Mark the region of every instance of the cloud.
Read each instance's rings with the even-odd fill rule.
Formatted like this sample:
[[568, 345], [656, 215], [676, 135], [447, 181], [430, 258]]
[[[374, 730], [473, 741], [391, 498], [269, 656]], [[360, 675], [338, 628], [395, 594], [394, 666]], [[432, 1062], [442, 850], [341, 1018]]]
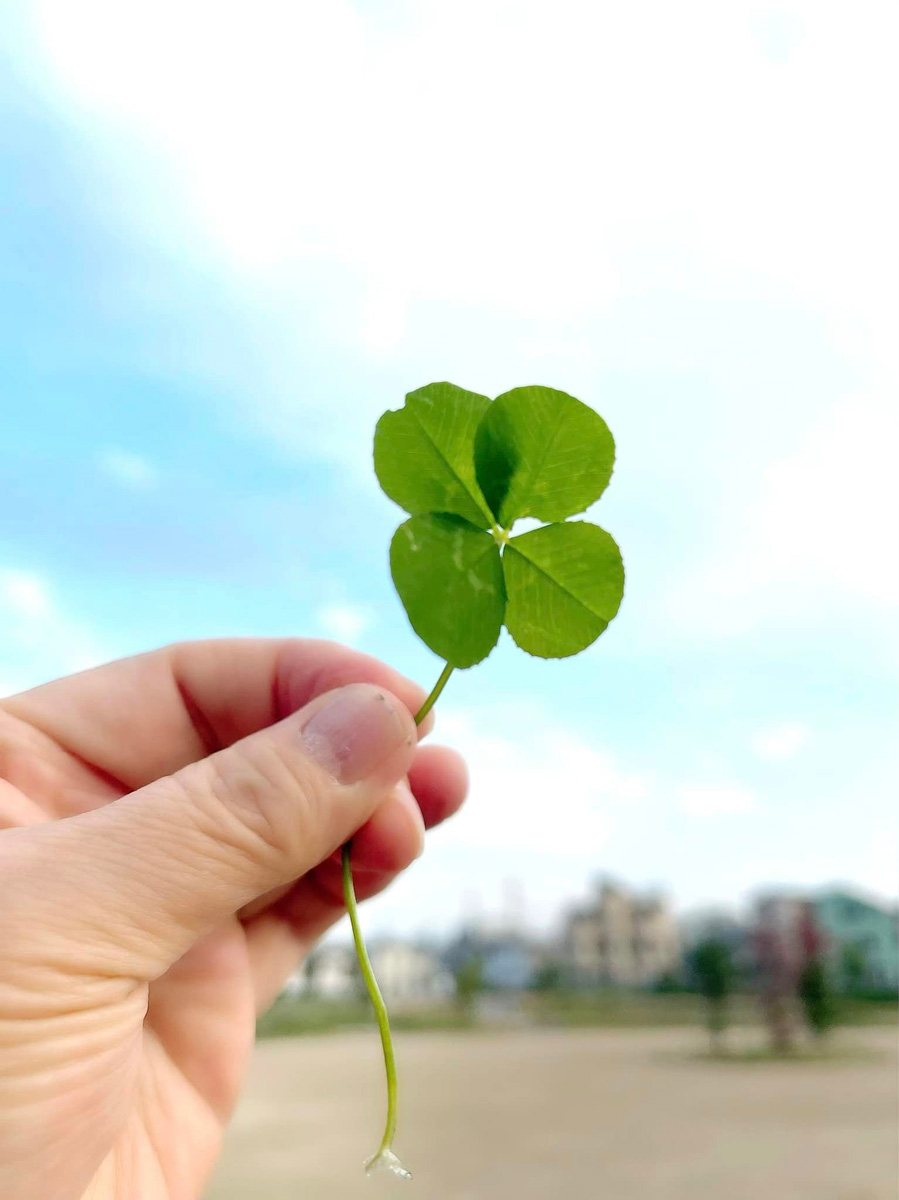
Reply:
[[685, 786], [677, 789], [677, 798], [683, 811], [691, 816], [700, 818], [752, 813], [757, 807], [756, 797], [748, 789], [738, 786]]
[[153, 488], [158, 482], [158, 472], [154, 465], [143, 456], [117, 448], [109, 448], [102, 451], [97, 457], [97, 464], [101, 472], [115, 482], [126, 488], [139, 491]]
[[762, 52], [774, 62], [786, 62], [801, 44], [804, 34], [803, 22], [797, 14], [778, 10], [770, 10], [763, 12], [759, 12], [752, 23], [752, 30]]
[[60, 608], [55, 599], [51, 585], [41, 575], [19, 568], [0, 568], [0, 625], [4, 632], [4, 641], [0, 656], [0, 668], [6, 694], [27, 689], [49, 679], [97, 665], [106, 659], [91, 631]]
[[328, 636], [349, 645], [355, 645], [372, 624], [372, 614], [366, 610], [349, 604], [327, 606], [319, 610], [316, 615], [317, 622]]
[[4, 606], [11, 617], [27, 623], [52, 616], [52, 606], [46, 586], [38, 576], [27, 571], [3, 568], [0, 572], [0, 605]]
[[148, 186], [138, 162], [150, 150], [165, 185], [179, 188], [193, 217], [190, 242], [251, 274], [281, 274], [287, 264], [326, 260], [361, 272], [363, 302], [351, 318], [370, 347], [391, 347], [402, 339], [408, 307], [434, 299], [540, 317], [602, 311], [621, 293], [618, 266], [622, 246], [687, 245], [705, 259], [773, 278], [858, 331], [892, 289], [883, 238], [892, 238], [890, 164], [881, 151], [889, 136], [892, 6], [872, 4], [847, 25], [838, 7], [783, 0], [776, 21], [761, 19], [755, 0], [689, 0], [675, 7], [660, 0], [616, 6], [495, 0], [427, 0], [390, 21], [340, 0], [322, 6], [263, 0], [251, 10], [199, 0], [122, 5], [116, 0], [34, 0], [44, 58], [72, 107], [135, 159], [135, 179]]
[[899, 602], [899, 560], [894, 549], [899, 539], [899, 477], [895, 471], [894, 448], [899, 438], [899, 415], [885, 385], [883, 397], [855, 397], [834, 404], [811, 426], [796, 449], [772, 456], [752, 495], [724, 493], [721, 544], [711, 559], [694, 567], [676, 583], [666, 609], [683, 629], [701, 632], [703, 636], [732, 637], [777, 621], [808, 622], [859, 608], [870, 614], [890, 614]]
[[446, 738], [465, 755], [474, 782], [470, 805], [446, 831], [445, 844], [471, 849], [536, 853], [581, 859], [585, 846], [589, 856], [596, 856], [606, 843], [614, 824], [616, 811], [644, 801], [650, 792], [651, 776], [625, 768], [611, 753], [563, 729], [529, 718], [527, 738], [489, 733], [484, 716], [446, 708], [439, 713], [439, 735]]
[[785, 760], [793, 757], [807, 746], [811, 736], [809, 728], [804, 723], [792, 721], [783, 723], [760, 731], [752, 738], [752, 748], [758, 757], [767, 761], [776, 761]]

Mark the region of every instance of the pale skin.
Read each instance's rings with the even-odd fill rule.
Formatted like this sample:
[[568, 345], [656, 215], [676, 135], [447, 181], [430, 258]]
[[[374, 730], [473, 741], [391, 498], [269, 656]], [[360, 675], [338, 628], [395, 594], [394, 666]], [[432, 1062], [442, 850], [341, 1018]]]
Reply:
[[425, 830], [451, 815], [464, 799], [467, 772], [451, 750], [417, 745], [432, 721], [416, 730], [412, 718], [427, 693], [382, 663], [330, 642], [249, 640], [190, 643], [128, 659], [0, 701], [0, 1197], [16, 1200], [200, 1200], [249, 1061], [256, 1015], [267, 1007], [316, 940], [343, 914], [339, 846], [352, 837], [354, 875], [360, 900], [381, 890], [422, 852]]

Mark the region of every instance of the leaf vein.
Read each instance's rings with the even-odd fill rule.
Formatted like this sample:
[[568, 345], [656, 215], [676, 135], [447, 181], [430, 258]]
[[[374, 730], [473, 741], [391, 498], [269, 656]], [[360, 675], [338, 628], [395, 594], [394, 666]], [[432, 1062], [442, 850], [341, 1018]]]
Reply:
[[488, 515], [480, 499], [473, 493], [468, 485], [448, 459], [435, 439], [417, 415], [413, 410], [411, 415], [435, 451], [450, 473], [462, 487], [468, 497], [474, 504], [483, 517], [492, 520]]
[[534, 570], [542, 575], [552, 583], [560, 591], [567, 595], [585, 610], [588, 614], [601, 620], [605, 618], [546, 570], [518, 548], [509, 544], [506, 552], [513, 550], [528, 563]]

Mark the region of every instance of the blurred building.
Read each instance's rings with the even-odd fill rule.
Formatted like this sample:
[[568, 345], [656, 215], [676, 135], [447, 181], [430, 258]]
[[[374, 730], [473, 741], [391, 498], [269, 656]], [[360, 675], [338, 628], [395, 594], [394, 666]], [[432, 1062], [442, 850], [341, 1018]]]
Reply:
[[326, 943], [313, 952], [307, 961], [307, 981], [306, 990], [308, 994], [331, 999], [346, 999], [359, 995], [361, 983], [353, 949], [348, 946]]
[[657, 894], [638, 894], [608, 880], [601, 880], [597, 888], [595, 900], [585, 907], [571, 911], [565, 924], [564, 943], [564, 958], [575, 983], [582, 985], [648, 987], [665, 976], [679, 974], [681, 965], [681, 945], [677, 924], [665, 899]]
[[[452, 975], [443, 964], [439, 954], [410, 942], [396, 939], [383, 939], [373, 943], [369, 950], [373, 968], [381, 990], [388, 1003], [421, 1003], [447, 997], [453, 993], [454, 985]], [[292, 996], [306, 996], [327, 999], [347, 999], [363, 996], [364, 987], [353, 946], [344, 944], [325, 944], [313, 952], [306, 961], [287, 981], [283, 993]]]
[[530, 987], [534, 978], [538, 959], [536, 950], [523, 938], [507, 937], [502, 939], [498, 939], [487, 946], [483, 959], [483, 978], [486, 986], [498, 990], [523, 990]]
[[821, 939], [821, 950], [834, 983], [843, 990], [863, 989], [892, 990], [899, 988], [899, 914], [896, 909], [878, 904], [841, 889], [828, 888], [811, 895], [786, 891], [765, 893], [758, 898], [756, 905], [756, 930], [770, 936], [776, 935], [783, 954], [794, 965], [807, 956], [807, 947], [802, 945], [803, 931], [807, 931], [811, 919]]
[[382, 940], [371, 947], [370, 956], [375, 974], [382, 992], [388, 1003], [425, 1002], [445, 998], [454, 992], [454, 983], [452, 975], [434, 952], [413, 943], [400, 940]]
[[288, 977], [282, 990], [282, 995], [294, 998], [309, 994], [310, 988], [310, 979], [307, 960]]
[[491, 932], [470, 928], [463, 931], [445, 950], [444, 961], [454, 976], [466, 966], [476, 962], [479, 967], [479, 986], [496, 991], [521, 991], [531, 987], [543, 957], [540, 948], [523, 934], [511, 932]]
[[883, 990], [899, 989], [899, 915], [896, 910], [877, 905], [845, 891], [833, 889], [818, 894], [812, 901], [817, 921], [829, 943], [828, 958], [834, 977], [843, 989], [863, 988]]

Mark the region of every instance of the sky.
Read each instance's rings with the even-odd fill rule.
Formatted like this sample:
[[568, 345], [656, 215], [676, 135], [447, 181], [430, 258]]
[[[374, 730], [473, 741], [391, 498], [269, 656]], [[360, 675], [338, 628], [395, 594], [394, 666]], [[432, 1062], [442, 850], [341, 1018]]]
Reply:
[[402, 513], [378, 491], [370, 463], [373, 422], [412, 389], [442, 378], [489, 395], [534, 382], [567, 390], [602, 412], [616, 437], [619, 458], [611, 487], [589, 515], [617, 537], [628, 569], [625, 604], [605, 635], [579, 658], [545, 663], [520, 653], [505, 635], [486, 663], [455, 675], [439, 706], [437, 737], [467, 753], [473, 778], [467, 811], [432, 837], [428, 852], [366, 915], [372, 931], [434, 937], [469, 919], [550, 931], [602, 873], [668, 893], [677, 909], [742, 905], [758, 887], [845, 884], [882, 898], [895, 897], [899, 582], [897, 188], [893, 165], [896, 7], [884, 0], [585, 4], [580, 0], [258, 0], [252, 5], [194, 0], [12, 0], [0, 12], [0, 500], [0, 694], [174, 640], [225, 635], [325, 635], [360, 646], [430, 685], [442, 666], [413, 635], [390, 582], [386, 546]]

